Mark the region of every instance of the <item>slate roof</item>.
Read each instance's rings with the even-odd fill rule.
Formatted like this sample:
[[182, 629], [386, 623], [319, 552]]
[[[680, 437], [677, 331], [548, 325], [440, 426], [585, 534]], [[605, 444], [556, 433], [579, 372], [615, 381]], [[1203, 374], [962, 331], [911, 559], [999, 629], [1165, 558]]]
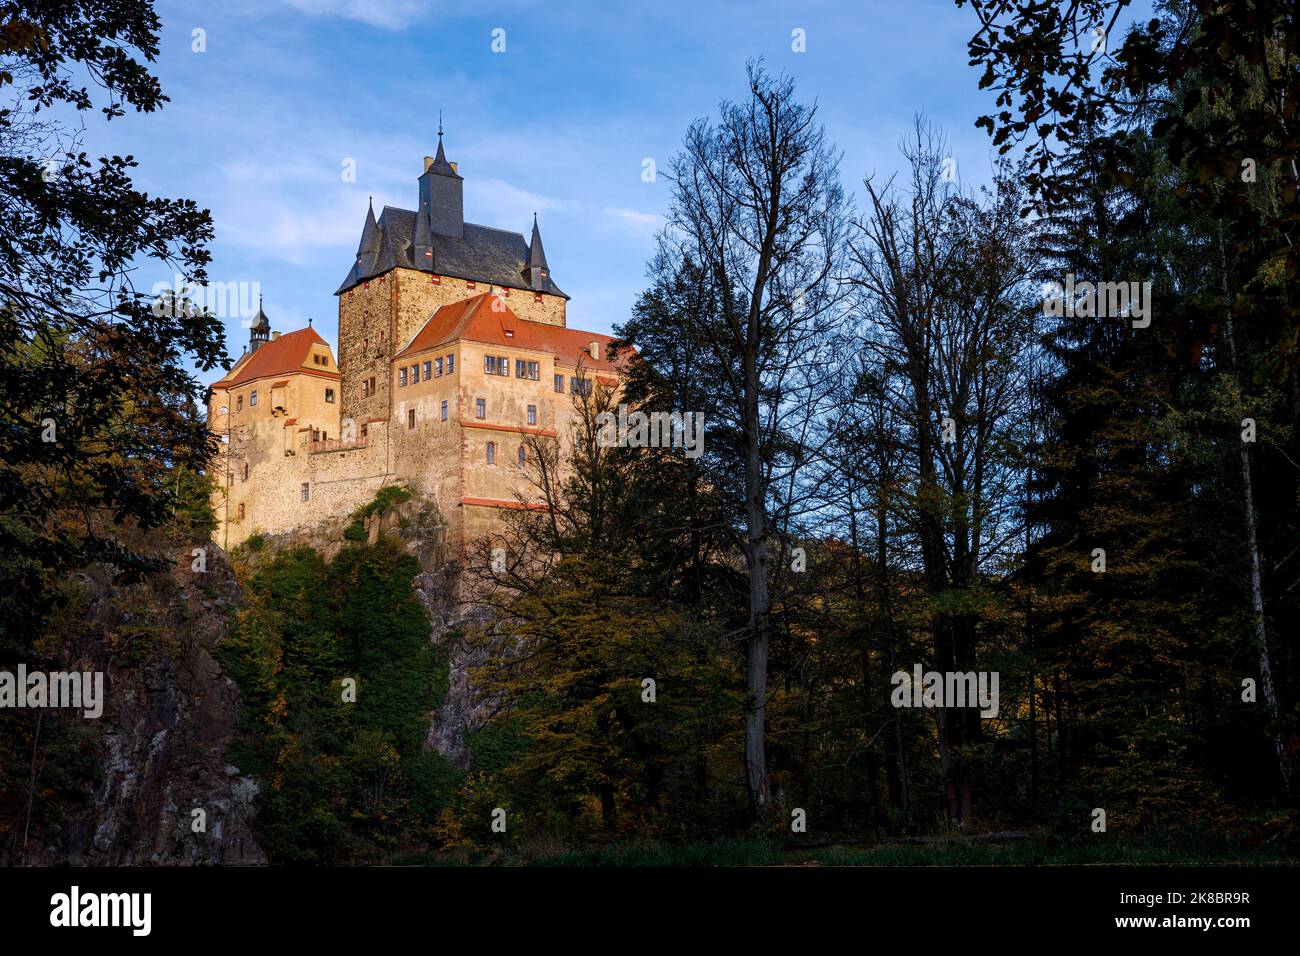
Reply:
[[[493, 293], [483, 293], [471, 298], [440, 307], [395, 357], [394, 361], [455, 341], [461, 340], [551, 353], [561, 363], [575, 366], [580, 358], [584, 367], [596, 371], [616, 372], [620, 364], [607, 359], [607, 346], [616, 339], [606, 335], [523, 320], [514, 314], [506, 304], [498, 311], [491, 302]], [[592, 341], [599, 343], [600, 358], [592, 359], [587, 349]]]
[[[529, 264], [530, 248], [523, 234], [465, 222], [463, 240], [431, 233], [432, 259], [417, 263], [413, 254], [413, 240], [416, 227], [416, 212], [386, 205], [378, 220], [379, 241], [377, 250], [372, 256], [365, 250], [359, 250], [357, 261], [335, 294], [340, 294], [360, 283], [398, 267], [411, 268], [426, 272], [523, 290], [531, 290], [526, 270]], [[548, 277], [543, 288], [537, 291], [568, 298]]]

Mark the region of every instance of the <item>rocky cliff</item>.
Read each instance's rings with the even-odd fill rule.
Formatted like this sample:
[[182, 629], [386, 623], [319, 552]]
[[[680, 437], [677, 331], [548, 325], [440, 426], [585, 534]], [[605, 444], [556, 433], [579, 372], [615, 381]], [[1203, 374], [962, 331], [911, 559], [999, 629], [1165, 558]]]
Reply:
[[[56, 722], [80, 722], [82, 747], [93, 748], [99, 765], [84, 805], [43, 821], [39, 805], [24, 840], [15, 840], [6, 862], [33, 864], [116, 865], [258, 864], [266, 861], [248, 825], [256, 811], [257, 785], [227, 762], [227, 748], [236, 731], [236, 692], [211, 655], [239, 601], [239, 589], [231, 568], [214, 547], [203, 556], [206, 570], [193, 571], [195, 557], [188, 546], [177, 549], [175, 569], [131, 586], [118, 585], [103, 570], [91, 569], [78, 574], [72, 584], [74, 633], [69, 635], [69, 669], [104, 672], [106, 697], [102, 717], [88, 720], [76, 712], [47, 710], [40, 714], [47, 742], [57, 734]], [[34, 794], [39, 801], [47, 778], [59, 771], [50, 755], [37, 748]]]

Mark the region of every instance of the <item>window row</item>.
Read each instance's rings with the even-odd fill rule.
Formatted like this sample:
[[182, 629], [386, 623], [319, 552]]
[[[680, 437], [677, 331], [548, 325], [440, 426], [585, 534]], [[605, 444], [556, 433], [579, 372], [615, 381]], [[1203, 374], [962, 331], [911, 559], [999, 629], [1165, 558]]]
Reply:
[[[510, 373], [510, 359], [506, 356], [486, 355], [484, 368], [485, 374], [509, 377]], [[516, 359], [514, 365], [516, 378], [538, 381], [540, 377], [540, 362], [522, 359]]]
[[[475, 419], [486, 419], [486, 400], [478, 397], [475, 401]], [[531, 426], [536, 426], [538, 422], [537, 406], [529, 404], [526, 409], [527, 422]], [[449, 404], [446, 399], [440, 402], [439, 417], [441, 421], [447, 421], [449, 416]], [[413, 407], [407, 411], [407, 425], [409, 429], [414, 429], [416, 422], [416, 411]]]
[[[497, 443], [490, 441], [486, 443], [485, 457], [486, 463], [490, 465], [496, 462]], [[524, 444], [517, 447], [517, 465], [522, 468], [526, 465], [527, 457], [526, 450]]]
[[[432, 378], [444, 376], [444, 357], [439, 357], [398, 369], [398, 382], [399, 386], [413, 385], [421, 381], [428, 381]], [[445, 373], [451, 375], [455, 370], [455, 354], [450, 354], [445, 357]]]
[[[571, 392], [575, 394], [590, 395], [592, 383], [590, 379], [573, 376], [569, 380]], [[553, 388], [556, 393], [564, 394], [565, 390], [565, 377], [561, 372], [553, 375]]]
[[[324, 401], [331, 404], [335, 403], [335, 388], [324, 388]], [[258, 391], [255, 389], [250, 392], [249, 401], [250, 407], [258, 405]], [[244, 403], [242, 394], [236, 396], [236, 411], [242, 411]], [[365, 394], [365, 383], [363, 383], [363, 397]]]

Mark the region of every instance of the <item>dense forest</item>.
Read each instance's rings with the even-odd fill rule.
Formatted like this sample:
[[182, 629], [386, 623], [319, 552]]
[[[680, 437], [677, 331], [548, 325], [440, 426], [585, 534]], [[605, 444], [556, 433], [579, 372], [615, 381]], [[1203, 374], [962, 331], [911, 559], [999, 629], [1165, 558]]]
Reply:
[[[715, 113], [690, 125], [668, 170], [672, 200], [634, 312], [616, 326], [629, 374], [625, 392], [577, 392], [573, 435], [530, 439], [526, 495], [547, 507], [519, 510], [456, 571], [470, 607], [437, 643], [411, 583], [420, 568], [396, 539], [348, 541], [329, 559], [310, 547], [232, 556], [243, 596], [217, 657], [240, 691], [240, 737], [227, 757], [262, 788], [258, 838], [272, 862], [356, 862], [658, 842], [687, 847], [738, 838], [828, 846], [926, 834], [1016, 832], [1098, 846], [1101, 859], [1150, 840], [1203, 841], [1296, 854], [1300, 691], [1300, 299], [1294, 238], [1300, 230], [1300, 26], [1289, 3], [1162, 2], [1152, 20], [1119, 29], [1129, 5], [1112, 0], [1031, 4], [957, 0], [994, 111], [978, 120], [997, 162], [989, 186], [968, 189], [942, 130], [921, 116], [902, 135], [896, 173], [842, 170], [834, 136], [794, 79], [756, 61]], [[48, 181], [35, 157], [68, 134], [32, 111], [0, 113], [0, 399], [4, 453], [0, 471], [0, 663], [66, 661], [77, 570], [95, 564], [130, 582], [161, 573], [161, 547], [203, 542], [210, 453], [197, 374], [221, 364], [220, 329], [209, 316], [156, 316], [130, 286], [132, 262], [147, 257], [201, 278], [214, 224], [190, 203], [136, 193], [127, 158], [95, 163], [70, 145], [63, 175]], [[77, 62], [108, 87], [109, 113], [162, 106], [158, 82], [124, 49], [155, 52], [158, 23], [145, 3], [126, 19], [91, 4], [3, 26], [0, 85], [26, 85], [28, 103], [94, 110], [94, 97], [65, 74]], [[75, 729], [42, 732], [31, 712], [0, 712], [0, 839], [11, 849], [94, 775], [76, 765]], [[426, 745], [428, 718], [446, 691], [449, 639], [476, 650], [473, 680], [492, 714], [466, 741], [474, 760], [459, 767]], [[609, 447], [600, 423], [622, 403], [647, 412], [702, 414], [706, 432], [699, 457], [677, 448]], [[914, 673], [982, 675], [993, 698], [964, 707], [915, 683]], [[364, 688], [355, 707], [337, 693], [340, 674]]]

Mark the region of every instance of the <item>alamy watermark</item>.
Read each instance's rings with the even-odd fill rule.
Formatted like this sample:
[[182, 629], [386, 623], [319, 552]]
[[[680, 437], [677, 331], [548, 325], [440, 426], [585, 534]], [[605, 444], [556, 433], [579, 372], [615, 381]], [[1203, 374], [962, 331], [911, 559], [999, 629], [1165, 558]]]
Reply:
[[1147, 328], [1151, 321], [1151, 282], [1076, 282], [1074, 273], [1066, 273], [1064, 286], [1058, 282], [1047, 283], [1044, 287], [1043, 314], [1058, 317], [1130, 318], [1132, 328]]
[[250, 321], [258, 309], [261, 294], [259, 282], [219, 282], [203, 285], [192, 282], [177, 273], [172, 283], [156, 282], [150, 290], [154, 300], [151, 308], [155, 317], [194, 317], [206, 311], [215, 317], [223, 319], [239, 318]]
[[891, 682], [895, 687], [891, 694], [891, 704], [895, 707], [933, 708], [956, 707], [979, 707], [981, 716], [987, 718], [997, 717], [999, 709], [999, 672], [952, 672], [924, 671], [921, 664], [916, 664], [911, 675], [906, 671], [898, 671], [892, 675]]
[[703, 453], [705, 422], [703, 413], [629, 411], [625, 403], [619, 405], [617, 413], [606, 411], [596, 415], [598, 447], [653, 448], [683, 448], [687, 459], [697, 458]]
[[86, 718], [98, 718], [103, 714], [104, 694], [104, 676], [102, 672], [28, 672], [24, 664], [19, 664], [16, 673], [0, 670], [0, 708], [44, 708], [49, 707], [82, 709]]

